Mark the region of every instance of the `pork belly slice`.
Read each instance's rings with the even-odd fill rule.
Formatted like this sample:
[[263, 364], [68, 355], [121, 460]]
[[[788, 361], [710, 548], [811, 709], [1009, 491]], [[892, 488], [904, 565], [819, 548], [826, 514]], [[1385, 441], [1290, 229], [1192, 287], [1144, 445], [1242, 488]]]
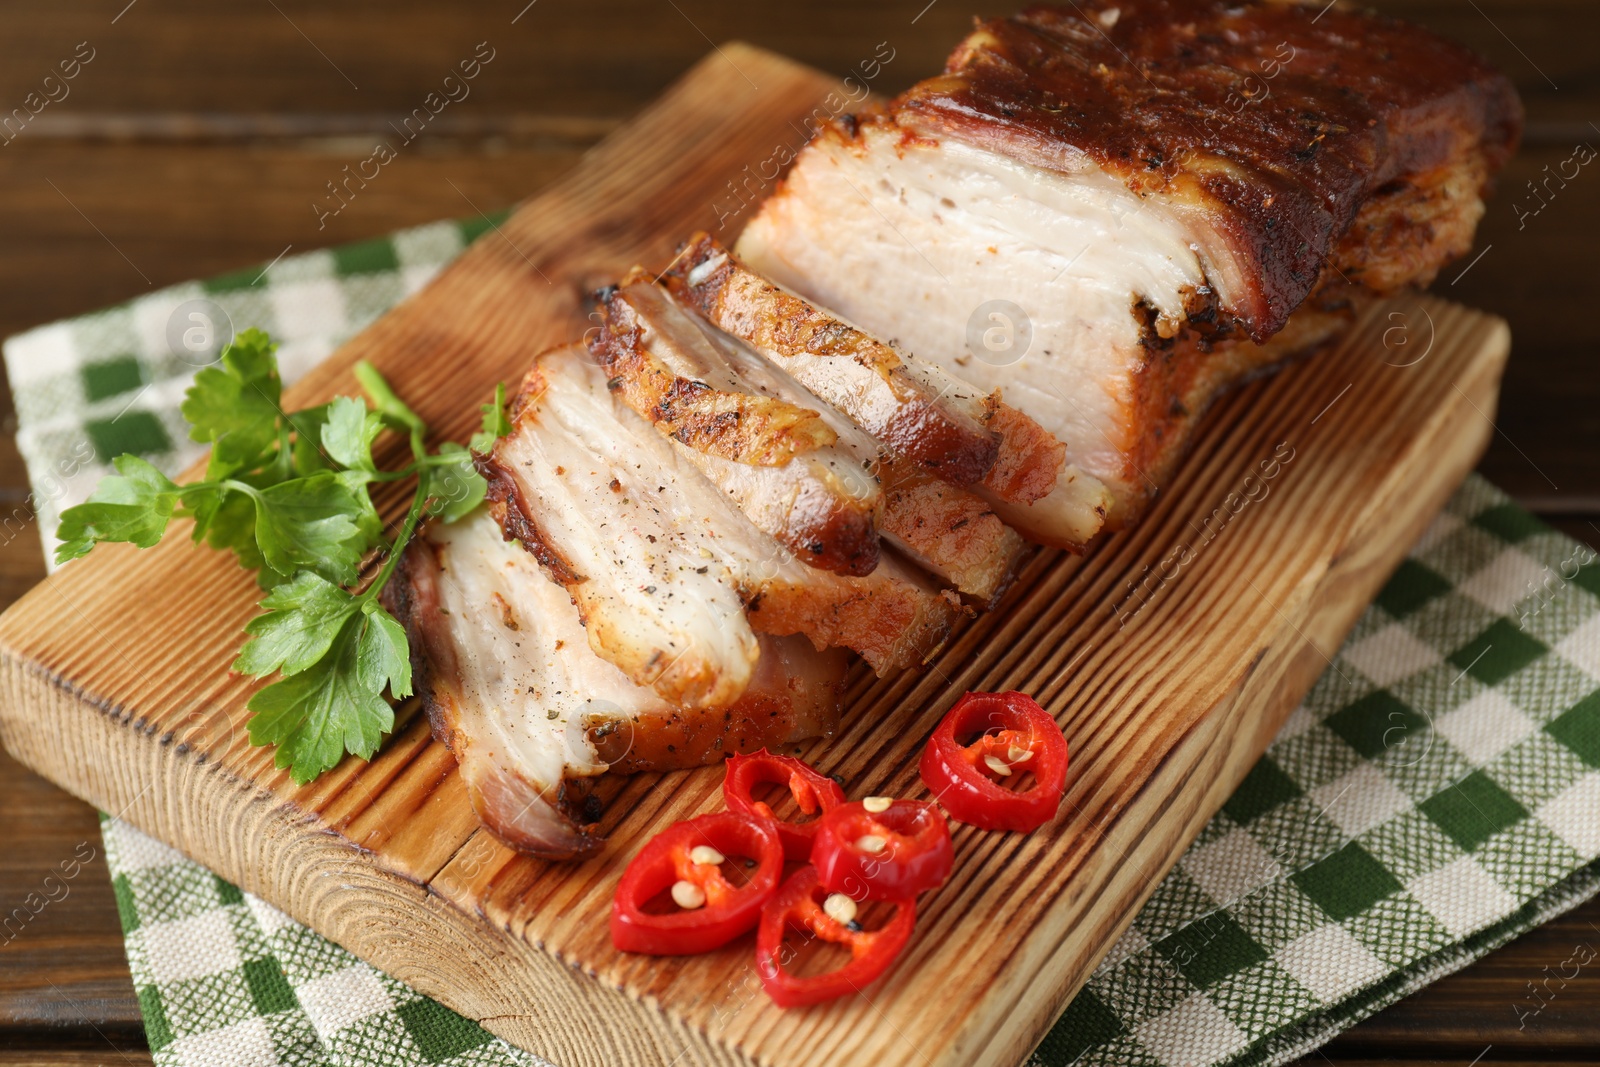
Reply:
[[677, 296], [719, 328], [751, 344], [816, 395], [850, 416], [859, 426], [919, 466], [959, 486], [980, 481], [996, 461], [1001, 441], [986, 425], [998, 399], [927, 364], [910, 364], [894, 351], [794, 295], [780, 291], [745, 269], [703, 232], [693, 237], [660, 280]]
[[991, 607], [1009, 585], [1024, 544], [1020, 536], [1000, 518], [995, 508], [981, 497], [932, 476], [905, 459], [885, 449], [873, 467], [883, 487], [884, 506], [881, 527], [884, 538], [920, 566], [944, 580], [980, 607]]
[[578, 613], [566, 591], [544, 574], [534, 557], [506, 539], [487, 506], [452, 526], [436, 526], [409, 548], [391, 589], [390, 605], [408, 627], [419, 681], [435, 736], [455, 753], [475, 811], [488, 829], [512, 847], [557, 860], [591, 854], [604, 843], [582, 824], [583, 803], [599, 774], [682, 768], [715, 762], [727, 755], [831, 734], [837, 724], [847, 657], [841, 652], [817, 652], [803, 639], [761, 637], [759, 664], [742, 696], [725, 707], [681, 708], [639, 685], [590, 650]]
[[[981, 498], [938, 479], [894, 451], [737, 338], [716, 329], [680, 305], [674, 295], [639, 271], [624, 285], [601, 293], [603, 326], [591, 336], [590, 348], [611, 376], [614, 392], [632, 409], [678, 440], [681, 452], [731, 498], [758, 527], [771, 534], [805, 562], [844, 574], [867, 574], [879, 563], [878, 533], [917, 563], [981, 604], [992, 603], [1008, 582], [1022, 542]], [[680, 439], [658, 413], [672, 401], [653, 399], [665, 392], [653, 384], [670, 375], [679, 394], [704, 387], [814, 414], [825, 423], [834, 444], [795, 458], [783, 467], [754, 466], [723, 458]], [[846, 525], [837, 517], [870, 505], [862, 525], [871, 539], [870, 567], [825, 566], [818, 558], [830, 532]]]
[[942, 644], [959, 608], [930, 579], [885, 549], [872, 575], [841, 575], [807, 565], [756, 526], [663, 435], [612, 394], [606, 373], [579, 344], [540, 355], [511, 405], [513, 429], [479, 465], [490, 482], [490, 498], [504, 503], [504, 532], [522, 543], [570, 593], [584, 621], [590, 647], [638, 684], [653, 686], [664, 698], [684, 706], [725, 706], [751, 679], [759, 654], [754, 630], [778, 636], [803, 634], [817, 647], [845, 647], [857, 651], [879, 672], [920, 663]]
[[[1136, 519], [1183, 451], [1197, 419], [1217, 393], [1243, 377], [1325, 339], [1343, 314], [1374, 294], [1431, 281], [1441, 266], [1470, 247], [1487, 181], [1512, 153], [1520, 133], [1521, 107], [1509, 82], [1468, 53], [1417, 28], [1339, 7], [1244, 0], [1100, 0], [985, 21], [955, 50], [944, 74], [921, 83], [879, 111], [825, 128], [808, 146], [736, 246], [751, 267], [921, 358], [1001, 394], [1067, 445], [1066, 459], [1112, 489], [1111, 526]], [[997, 356], [967, 340], [984, 326], [997, 301], [1027, 342]], [[1296, 345], [1272, 343], [1293, 320]]]
[[[694, 236], [662, 278], [668, 288], [718, 328], [742, 340], [867, 429], [880, 424], [871, 395], [857, 379], [875, 383], [883, 380], [862, 370], [908, 378], [953, 401], [998, 438], [994, 459], [979, 479], [969, 482], [949, 477], [952, 464], [929, 461], [926, 451], [920, 464], [927, 472], [968, 488], [991, 505], [1012, 526], [1034, 541], [1080, 551], [1101, 527], [1109, 498], [1100, 482], [1065, 463], [1066, 447], [1036, 422], [994, 393], [986, 394], [954, 374], [897, 351], [822, 308], [756, 274], [704, 233]], [[892, 449], [916, 463], [895, 441], [878, 434]]]
[[636, 270], [620, 285], [600, 292], [602, 326], [590, 335], [589, 349], [609, 375], [612, 388], [630, 408], [680, 445], [680, 453], [738, 505], [758, 528], [771, 535], [808, 565], [856, 576], [871, 573], [880, 558], [875, 515], [882, 503], [878, 483], [847, 449], [839, 447], [837, 433], [814, 405], [756, 391], [743, 382], [692, 318], [644, 273]]
[[740, 339], [700, 320], [706, 337], [721, 353], [731, 370], [756, 391], [819, 410], [837, 434], [840, 443], [881, 485], [881, 505], [877, 526], [884, 539], [920, 567], [952, 585], [957, 591], [983, 607], [992, 604], [1010, 581], [1022, 547], [1021, 538], [999, 518], [994, 507], [981, 496], [982, 484], [963, 489], [941, 478], [897, 452], [892, 446], [870, 435], [843, 412], [822, 400], [770, 359]]
[[758, 555], [767, 545], [748, 523], [719, 531], [710, 502], [727, 511], [719, 494], [693, 472], [660, 461], [662, 449], [671, 457], [671, 444], [647, 429], [657, 454], [640, 453], [636, 434], [618, 420], [603, 374], [579, 345], [541, 356], [512, 404], [513, 433], [500, 439], [485, 465], [493, 499], [516, 501], [506, 533], [523, 541], [570, 592], [584, 623], [589, 646], [637, 684], [652, 687], [665, 699], [686, 706], [724, 706], [739, 696], [753, 675], [760, 653], [724, 543], [750, 530], [744, 554]]

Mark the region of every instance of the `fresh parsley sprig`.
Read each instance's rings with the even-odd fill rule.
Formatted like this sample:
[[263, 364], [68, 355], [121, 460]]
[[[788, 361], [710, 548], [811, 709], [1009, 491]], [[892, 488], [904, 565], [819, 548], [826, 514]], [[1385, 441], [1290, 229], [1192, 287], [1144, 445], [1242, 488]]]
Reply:
[[[401, 700], [413, 691], [406, 632], [378, 598], [424, 517], [452, 523], [481, 504], [488, 487], [471, 460], [511, 429], [504, 413], [505, 387], [499, 387], [469, 448], [449, 442], [428, 453], [425, 425], [372, 366], [360, 362], [354, 372], [373, 406], [349, 396], [293, 413], [283, 411], [275, 346], [264, 332], [244, 330], [222, 353], [219, 363], [198, 373], [181, 406], [193, 440], [212, 446], [203, 480], [179, 485], [138, 456], [122, 455], [88, 501], [62, 513], [57, 562], [84, 556], [99, 542], [128, 542], [145, 549], [161, 541], [174, 517], [194, 519], [192, 539], [235, 554], [267, 593], [232, 669], [254, 677], [280, 676], [250, 698], [249, 736], [254, 745], [276, 745], [275, 763], [303, 785], [339, 762], [346, 752], [370, 758], [394, 722], [384, 691]], [[391, 542], [370, 496], [371, 484], [414, 477], [418, 479], [410, 507]], [[387, 428], [408, 438], [413, 462], [399, 471], [378, 470], [372, 445]], [[384, 557], [376, 575], [361, 589], [362, 564], [377, 549]]]

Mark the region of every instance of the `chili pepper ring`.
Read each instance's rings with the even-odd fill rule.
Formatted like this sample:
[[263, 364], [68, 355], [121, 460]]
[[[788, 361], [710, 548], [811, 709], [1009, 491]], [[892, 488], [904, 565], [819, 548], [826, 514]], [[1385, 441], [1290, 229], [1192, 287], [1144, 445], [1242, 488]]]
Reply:
[[[655, 955], [686, 955], [714, 950], [757, 925], [762, 908], [776, 891], [783, 866], [783, 847], [770, 823], [738, 812], [719, 812], [672, 825], [647, 843], [629, 864], [614, 895], [610, 923], [613, 944], [618, 950]], [[720, 863], [737, 855], [757, 861], [747, 882], [736, 886], [723, 875]], [[669, 890], [678, 911], [646, 912], [645, 904]]]
[[[949, 814], [958, 821], [989, 830], [1030, 832], [1053, 819], [1064, 793], [1069, 757], [1068, 745], [1055, 719], [1032, 698], [1018, 692], [1003, 693], [968, 693], [961, 698], [936, 728], [922, 754], [919, 771], [924, 782]], [[1031, 772], [1036, 784], [1023, 792], [1002, 787], [997, 780]], [[974, 739], [963, 745], [961, 738], [975, 735]]]

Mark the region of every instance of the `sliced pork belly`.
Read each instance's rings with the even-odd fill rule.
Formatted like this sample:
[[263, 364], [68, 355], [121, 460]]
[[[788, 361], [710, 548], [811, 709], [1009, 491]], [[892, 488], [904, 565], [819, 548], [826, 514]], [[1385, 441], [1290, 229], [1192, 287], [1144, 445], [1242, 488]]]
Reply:
[[[743, 235], [737, 249], [754, 270], [833, 309], [879, 337], [1005, 398], [1067, 445], [1066, 462], [1110, 486], [1112, 526], [1134, 519], [1166, 477], [1211, 398], [1239, 378], [1326, 339], [1368, 294], [1431, 281], [1440, 266], [1469, 248], [1487, 181], [1515, 149], [1522, 111], [1510, 83], [1468, 53], [1421, 30], [1345, 8], [1252, 0], [1096, 0], [983, 22], [952, 56], [946, 70], [874, 113], [840, 121], [816, 136]], [[985, 326], [997, 300], [1021, 310], [1010, 354], [987, 353], [968, 339]]]
[[513, 429], [479, 465], [490, 482], [490, 499], [504, 503], [504, 531], [534, 553], [576, 602], [593, 651], [672, 702], [686, 706], [724, 706], [748, 684], [760, 656], [754, 630], [778, 636], [804, 634], [818, 647], [851, 647], [880, 672], [920, 663], [943, 643], [958, 608], [930, 580], [885, 551], [870, 576], [841, 575], [809, 566], [757, 527], [662, 434], [610, 392], [607, 374], [580, 345], [540, 355], [511, 405]]
[[982, 498], [932, 475], [859, 427], [844, 414], [814, 395], [790, 375], [738, 339], [705, 324], [705, 337], [720, 351], [729, 368], [753, 390], [818, 410], [838, 435], [838, 443], [882, 486], [878, 528], [884, 539], [912, 561], [980, 604], [990, 604], [1008, 583], [1023, 543]]
[[879, 545], [875, 515], [882, 502], [878, 483], [847, 449], [839, 447], [837, 433], [814, 406], [756, 391], [742, 381], [694, 320], [645, 274], [637, 271], [619, 286], [601, 292], [602, 327], [591, 333], [590, 350], [610, 376], [612, 387], [629, 407], [681, 445], [679, 452], [740, 507], [754, 523], [811, 565], [846, 574], [867, 575], [878, 565]]
[[[860, 383], [909, 379], [950, 400], [998, 438], [993, 461], [977, 479], [949, 478], [953, 465], [932, 461], [933, 443], [922, 454], [921, 468], [956, 485], [966, 485], [1023, 534], [1040, 543], [1079, 550], [1100, 530], [1109, 498], [1098, 481], [1065, 463], [1066, 447], [1035, 421], [994, 394], [986, 394], [960, 377], [897, 351], [809, 301], [756, 274], [704, 233], [694, 236], [663, 277], [666, 286], [718, 328], [739, 338], [865, 427], [881, 424], [869, 393]], [[888, 441], [903, 456], [900, 446]]]
[[907, 460], [884, 449], [873, 468], [883, 486], [884, 506], [881, 524], [882, 535], [915, 562], [982, 606], [991, 606], [1009, 584], [1024, 543], [1019, 535], [1002, 521], [995, 508], [979, 496], [934, 477]]
[[957, 485], [979, 482], [994, 464], [1001, 441], [986, 425], [998, 399], [927, 364], [910, 365], [895, 352], [792, 294], [783, 293], [743, 268], [704, 233], [695, 235], [661, 280], [688, 305], [695, 307], [715, 326], [749, 343], [817, 395], [851, 417], [864, 430], [916, 464]]
[[[580, 346], [540, 357], [512, 406], [513, 433], [497, 441], [488, 473], [495, 499], [518, 498], [517, 514], [531, 517], [530, 529], [510, 528], [569, 590], [583, 620], [591, 648], [639, 685], [653, 686], [664, 699], [686, 706], [724, 706], [745, 690], [760, 656], [757, 639], [746, 619], [738, 581], [728, 565], [728, 542], [749, 531], [744, 556], [768, 551], [765, 538], [747, 524], [717, 528], [713, 513], [695, 507], [713, 501], [725, 511], [721, 497], [691, 470], [681, 471], [637, 450], [636, 435], [622, 430], [601, 372]], [[670, 456], [671, 443], [657, 439]]]
[[[937, 478], [895, 452], [753, 349], [689, 312], [647, 274], [638, 271], [623, 285], [601, 293], [603, 324], [590, 341], [590, 349], [612, 377], [613, 389], [629, 407], [679, 442], [681, 452], [740, 507], [751, 520], [805, 562], [844, 574], [867, 574], [879, 563], [878, 533], [914, 561], [980, 603], [991, 603], [1008, 581], [1022, 542], [982, 499]], [[755, 465], [717, 455], [703, 444], [685, 442], [662, 413], [675, 411], [673, 396], [715, 389], [722, 396], [738, 396], [819, 418], [833, 442], [792, 459], [783, 466]], [[870, 552], [859, 548], [850, 556], [825, 551], [842, 540], [833, 533], [842, 527], [871, 536]], [[862, 513], [860, 526], [838, 518]], [[867, 568], [838, 565], [869, 558]], [[668, 377], [674, 384], [664, 389], [657, 384]]]
[[456, 755], [475, 810], [488, 829], [513, 847], [553, 859], [591, 854], [603, 844], [580, 823], [583, 801], [599, 774], [672, 769], [715, 762], [728, 754], [831, 734], [837, 723], [847, 657], [841, 652], [816, 652], [802, 639], [761, 637], [759, 664], [742, 696], [726, 706], [685, 710], [638, 685], [590, 650], [577, 610], [565, 590], [546, 576], [533, 556], [503, 538], [499, 523], [485, 507], [455, 525], [435, 527], [411, 546], [390, 589], [390, 605], [407, 626], [434, 733]]

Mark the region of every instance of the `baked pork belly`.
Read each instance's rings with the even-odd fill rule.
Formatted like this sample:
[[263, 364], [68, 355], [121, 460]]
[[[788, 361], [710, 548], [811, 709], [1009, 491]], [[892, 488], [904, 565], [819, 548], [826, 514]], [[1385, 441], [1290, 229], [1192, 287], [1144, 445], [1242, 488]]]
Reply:
[[546, 576], [535, 557], [505, 538], [487, 506], [454, 525], [434, 527], [407, 550], [389, 602], [408, 628], [419, 682], [435, 735], [455, 753], [475, 811], [488, 829], [513, 847], [552, 859], [592, 854], [603, 842], [584, 828], [583, 803], [601, 774], [673, 769], [712, 763], [730, 754], [831, 734], [837, 723], [847, 657], [842, 652], [817, 652], [803, 639], [760, 637], [757, 667], [742, 694], [726, 705], [685, 709], [661, 698], [591, 652], [578, 612], [565, 589]]
[[[1110, 497], [1102, 483], [1065, 462], [1066, 446], [1023, 412], [949, 372], [892, 348], [810, 301], [758, 275], [704, 233], [694, 236], [662, 278], [668, 288], [720, 329], [740, 339], [864, 427], [879, 427], [878, 435], [896, 456], [951, 484], [969, 488], [1011, 526], [1038, 543], [1080, 551], [1102, 527]], [[909, 412], [890, 428], [881, 410], [902, 393], [919, 399], [929, 395], [979, 422], [995, 439], [992, 462], [976, 475], [966, 465], [942, 460], [938, 434], [918, 434], [920, 423]]]
[[[613, 390], [628, 406], [678, 443], [679, 450], [759, 526], [806, 563], [847, 574], [869, 574], [879, 563], [878, 535], [936, 576], [981, 604], [991, 603], [1008, 581], [1022, 542], [982, 499], [933, 475], [876, 438], [738, 338], [718, 330], [679, 304], [674, 294], [637, 268], [622, 285], [599, 293], [603, 326], [591, 334], [590, 349], [611, 377]], [[712, 443], [685, 439], [678, 429], [679, 397], [703, 398], [710, 392], [749, 408], [764, 404], [817, 420], [826, 428], [826, 441], [778, 466], [718, 455]], [[848, 554], [837, 550], [840, 528], [870, 536], [870, 548], [853, 544]], [[747, 451], [759, 427], [742, 428], [730, 417], [724, 436], [742, 435]]]
[[817, 646], [855, 649], [879, 672], [921, 663], [943, 644], [959, 606], [928, 577], [884, 547], [873, 573], [858, 577], [811, 567], [758, 527], [663, 434], [612, 393], [607, 374], [580, 344], [538, 356], [510, 407], [513, 428], [479, 464], [490, 483], [490, 499], [502, 503], [505, 534], [519, 541], [572, 596], [594, 652], [670, 702], [687, 707], [725, 706], [749, 685], [760, 659], [757, 631], [776, 636], [802, 634]]
[[1135, 520], [1181, 456], [1199, 416], [1221, 389], [1330, 338], [1362, 302], [1405, 286], [1429, 284], [1443, 264], [1469, 250], [1489, 181], [1516, 148], [1523, 113], [1511, 83], [1466, 51], [1417, 28], [1343, 7], [1256, 0], [1090, 0], [982, 22], [954, 52], [945, 71], [872, 113], [842, 119], [818, 133], [742, 236], [737, 249], [754, 270], [832, 309], [871, 333], [1003, 397], [1066, 444], [1066, 460], [1111, 488], [1110, 527]]
[[679, 444], [679, 451], [761, 528], [810, 565], [845, 574], [870, 574], [880, 561], [876, 516], [882, 501], [877, 481], [839, 441], [839, 434], [814, 404], [758, 390], [747, 384], [701, 327], [643, 272], [636, 270], [621, 286], [601, 292], [602, 328], [591, 332], [590, 348], [625, 404]]

